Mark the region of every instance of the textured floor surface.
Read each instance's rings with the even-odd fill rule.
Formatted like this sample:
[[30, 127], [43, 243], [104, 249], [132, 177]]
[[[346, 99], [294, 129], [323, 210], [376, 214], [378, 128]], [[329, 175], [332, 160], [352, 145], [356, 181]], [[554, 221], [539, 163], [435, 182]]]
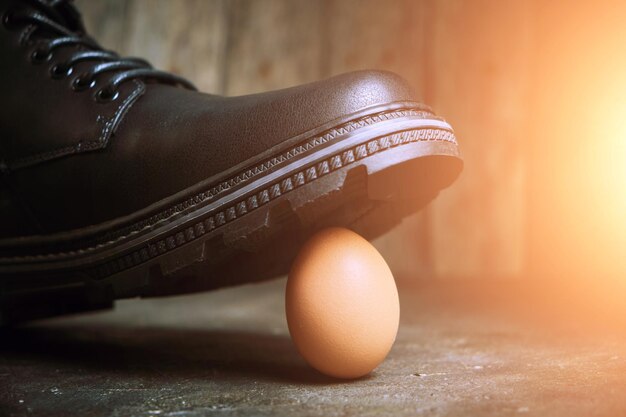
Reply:
[[584, 310], [574, 314], [566, 309], [554, 309], [550, 294], [535, 297], [523, 285], [501, 284], [417, 283], [401, 287], [402, 321], [397, 341], [387, 360], [371, 376], [352, 382], [334, 381], [316, 373], [301, 360], [289, 339], [283, 312], [283, 280], [272, 283], [184, 297], [155, 300], [132, 300], [119, 302], [115, 311], [42, 323], [0, 332], [0, 415], [73, 416], [152, 416], [253, 415], [284, 416], [303, 415], [338, 416], [550, 415], [559, 416], [626, 415], [626, 333], [606, 317]]

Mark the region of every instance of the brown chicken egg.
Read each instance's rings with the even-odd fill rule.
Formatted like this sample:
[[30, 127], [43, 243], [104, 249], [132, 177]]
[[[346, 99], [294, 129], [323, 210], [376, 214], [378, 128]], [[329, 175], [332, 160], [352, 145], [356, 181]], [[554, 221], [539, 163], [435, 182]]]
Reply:
[[290, 334], [299, 352], [311, 366], [323, 373], [337, 378], [356, 378], [368, 374], [384, 360], [394, 343], [399, 323], [399, 302], [397, 290], [391, 271], [380, 253], [366, 240], [352, 231], [341, 228], [328, 228], [316, 234], [304, 245], [293, 263], [288, 279], [286, 291], [286, 313]]

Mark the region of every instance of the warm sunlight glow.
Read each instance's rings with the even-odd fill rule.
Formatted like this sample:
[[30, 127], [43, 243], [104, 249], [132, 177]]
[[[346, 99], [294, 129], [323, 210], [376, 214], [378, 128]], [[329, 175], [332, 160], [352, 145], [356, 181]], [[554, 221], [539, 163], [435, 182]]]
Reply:
[[[610, 288], [615, 282], [626, 290], [626, 56], [621, 53], [626, 29], [619, 14], [612, 10], [598, 8], [590, 3], [584, 7], [565, 9], [555, 7], [555, 13], [566, 13], [559, 27], [553, 27], [550, 20], [538, 41], [542, 52], [537, 63], [538, 68], [536, 97], [540, 107], [534, 120], [533, 186], [530, 198], [534, 212], [533, 222], [533, 257], [537, 271], [545, 271], [568, 282], [573, 277], [585, 279], [598, 288]], [[587, 18], [592, 12], [595, 18]]]
[[606, 78], [600, 82], [600, 89], [590, 97], [590, 123], [586, 124], [584, 135], [587, 139], [582, 149], [588, 160], [579, 176], [586, 196], [590, 201], [584, 205], [592, 209], [587, 216], [589, 241], [585, 243], [596, 257], [600, 269], [612, 275], [623, 275], [626, 270], [626, 73], [605, 71]]
[[598, 108], [602, 113], [595, 115], [598, 129], [598, 140], [592, 144], [599, 158], [595, 161], [597, 171], [593, 174], [598, 178], [595, 182], [599, 185], [598, 196], [608, 204], [608, 210], [618, 217], [611, 220], [626, 226], [626, 85], [613, 85], [606, 96], [599, 99]]

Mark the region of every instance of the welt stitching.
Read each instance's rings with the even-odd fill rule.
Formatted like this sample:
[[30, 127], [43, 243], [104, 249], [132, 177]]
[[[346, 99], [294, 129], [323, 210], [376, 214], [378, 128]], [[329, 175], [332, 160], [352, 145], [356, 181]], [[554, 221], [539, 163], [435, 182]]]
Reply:
[[404, 116], [409, 115], [421, 115], [430, 114], [418, 108], [402, 108], [395, 110], [357, 118], [331, 128], [301, 142], [290, 149], [264, 161], [249, 169], [243, 171], [234, 176], [211, 187], [206, 191], [198, 194], [159, 213], [113, 233], [108, 233], [109, 239], [103, 243], [95, 243], [93, 248], [100, 248], [124, 239], [129, 236], [156, 227], [182, 212], [189, 209], [239, 184], [263, 173], [269, 169], [298, 155], [301, 152], [295, 152], [296, 148], [304, 147], [302, 151], [308, 151], [340, 135], [369, 124]]
[[109, 240], [103, 244], [95, 244], [97, 248], [107, 244], [119, 241], [133, 234], [153, 228], [179, 214], [215, 197], [233, 187], [252, 179], [270, 169], [302, 153], [310, 150], [343, 134], [372, 123], [408, 115], [411, 111], [413, 115], [423, 114], [420, 109], [406, 108], [363, 117], [346, 122], [329, 129], [301, 142], [290, 149], [240, 172], [229, 179], [220, 182], [195, 195], [152, 216], [109, 234]]
[[[391, 148], [412, 142], [427, 141], [442, 141], [457, 144], [453, 133], [445, 130], [427, 128], [414, 131], [405, 131], [374, 139], [337, 154], [329, 156], [322, 161], [308, 168], [304, 168], [297, 173], [283, 180], [268, 185], [263, 189], [247, 199], [220, 210], [198, 224], [189, 227], [183, 232], [176, 233], [176, 238], [172, 235], [162, 239], [156, 244], [152, 244], [149, 251], [145, 247], [137, 250], [135, 254], [113, 260], [105, 264], [117, 268], [115, 262], [120, 261], [120, 268], [124, 270], [123, 263], [129, 263], [128, 267], [138, 264], [140, 259], [144, 261], [148, 253], [155, 256], [167, 252], [167, 249], [173, 249], [179, 245], [175, 241], [186, 243], [205, 233], [225, 224], [238, 217], [249, 212], [290, 191], [344, 166], [352, 164], [356, 161]], [[0, 257], [5, 261], [13, 261], [33, 259], [53, 259], [87, 253], [114, 243], [137, 232], [132, 232], [126, 235], [113, 240], [90, 247], [62, 252], [35, 255]], [[199, 233], [198, 228], [203, 231]]]
[[[155, 257], [195, 240], [205, 234], [211, 232], [277, 198], [345, 166], [350, 165], [359, 160], [395, 147], [404, 145], [411, 142], [430, 141], [443, 141], [451, 143], [456, 143], [453, 133], [447, 130], [427, 129], [400, 132], [372, 140], [326, 157], [321, 161], [303, 168], [290, 176], [267, 185], [266, 187], [243, 200], [235, 202], [188, 226], [182, 230], [168, 235], [153, 243], [143, 244], [125, 256], [121, 256], [88, 269], [88, 274], [97, 279], [105, 277], [146, 262]], [[68, 256], [86, 252], [85, 249], [66, 253]]]

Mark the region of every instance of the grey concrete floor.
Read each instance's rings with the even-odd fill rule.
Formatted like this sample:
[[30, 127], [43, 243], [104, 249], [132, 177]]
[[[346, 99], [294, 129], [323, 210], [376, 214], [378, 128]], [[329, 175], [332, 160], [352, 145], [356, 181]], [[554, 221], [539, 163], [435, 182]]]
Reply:
[[[523, 284], [500, 282], [485, 283], [421, 282], [401, 286], [402, 319], [397, 341], [386, 361], [369, 376], [355, 381], [338, 381], [320, 375], [305, 364], [290, 342], [283, 311], [284, 279], [270, 283], [184, 297], [120, 301], [114, 311], [43, 322], [24, 327], [4, 330], [0, 333], [0, 415], [69, 416], [283, 416], [306, 415], [335, 416], [446, 416], [451, 415], [626, 416], [626, 333], [608, 318], [615, 315], [596, 315], [592, 309], [556, 308], [550, 295], [535, 297]], [[561, 307], [572, 303], [560, 300]]]

